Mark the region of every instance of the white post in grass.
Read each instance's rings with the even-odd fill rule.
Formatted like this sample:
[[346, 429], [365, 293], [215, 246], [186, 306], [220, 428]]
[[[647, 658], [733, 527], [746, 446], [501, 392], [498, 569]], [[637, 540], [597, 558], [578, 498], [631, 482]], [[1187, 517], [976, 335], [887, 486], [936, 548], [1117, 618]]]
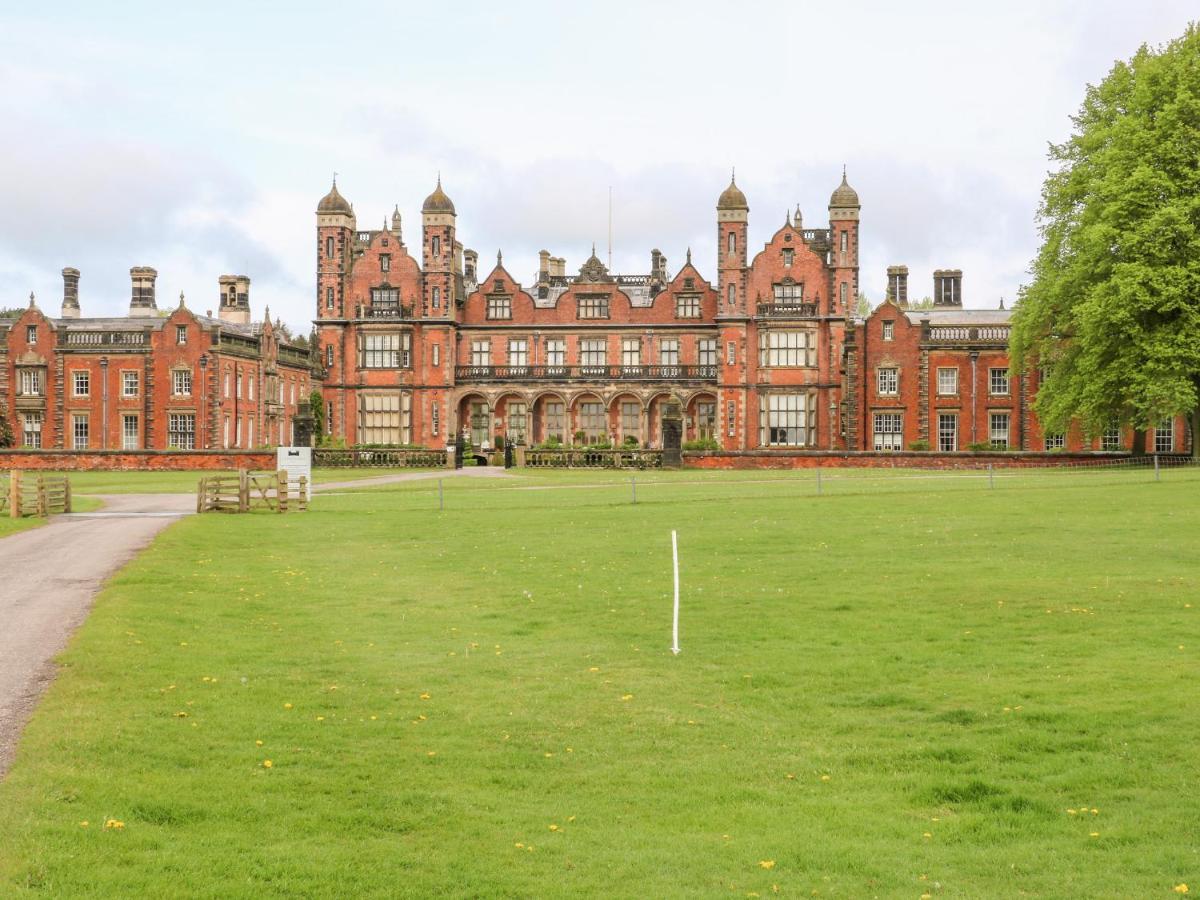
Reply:
[[672, 530], [672, 537], [673, 568], [674, 578], [673, 630], [673, 641], [671, 649], [673, 654], [678, 655], [681, 651], [679, 644], [679, 569], [676, 531]]

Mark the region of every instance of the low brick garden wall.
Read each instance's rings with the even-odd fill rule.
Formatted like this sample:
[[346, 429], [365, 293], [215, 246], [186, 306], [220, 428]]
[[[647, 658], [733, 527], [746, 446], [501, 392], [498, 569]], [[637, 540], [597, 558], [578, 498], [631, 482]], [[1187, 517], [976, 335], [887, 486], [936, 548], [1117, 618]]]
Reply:
[[66, 471], [117, 470], [143, 471], [208, 470], [230, 470], [243, 469], [272, 471], [276, 464], [276, 453], [272, 450], [157, 451], [77, 451], [55, 450], [0, 450], [0, 470], [43, 470]]
[[906, 451], [884, 452], [849, 452], [827, 451], [794, 452], [763, 450], [686, 452], [682, 454], [684, 467], [703, 469], [788, 469], [826, 467], [851, 468], [927, 468], [931, 469], [994, 468], [1013, 468], [1059, 466], [1101, 465], [1131, 458], [1128, 453], [1110, 452], [1063, 453], [993, 451], [948, 453]]

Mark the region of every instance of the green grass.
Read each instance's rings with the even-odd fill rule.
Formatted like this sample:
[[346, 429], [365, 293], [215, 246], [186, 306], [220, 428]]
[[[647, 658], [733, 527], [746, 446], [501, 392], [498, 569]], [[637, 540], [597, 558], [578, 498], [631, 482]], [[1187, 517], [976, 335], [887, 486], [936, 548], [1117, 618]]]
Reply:
[[[930, 478], [907, 473], [827, 473], [818, 498], [814, 473], [640, 473], [636, 507], [627, 473], [541, 472], [495, 481], [445, 479], [445, 513], [430, 481], [316, 498], [306, 514], [193, 517], [173, 526], [114, 580], [62, 659], [64, 669], [31, 722], [0, 797], [0, 894], [60, 896], [742, 896], [937, 897], [1170, 897], [1175, 884], [1200, 881], [1194, 786], [1200, 774], [1199, 613], [1200, 472], [1164, 472], [1030, 473]], [[670, 655], [670, 529], [678, 529], [683, 578], [682, 655]]]
[[[110, 471], [67, 472], [70, 476], [73, 489], [76, 493], [95, 494], [143, 493], [195, 493], [200, 478], [206, 475], [218, 474], [210, 470], [170, 471]], [[349, 481], [423, 470], [405, 469], [330, 469], [318, 468], [313, 471], [314, 483]]]

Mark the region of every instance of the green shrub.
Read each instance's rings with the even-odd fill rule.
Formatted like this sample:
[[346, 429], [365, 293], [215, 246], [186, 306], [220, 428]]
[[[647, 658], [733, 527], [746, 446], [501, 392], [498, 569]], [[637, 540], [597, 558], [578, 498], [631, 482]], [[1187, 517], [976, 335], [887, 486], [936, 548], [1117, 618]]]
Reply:
[[627, 435], [622, 442], [623, 447], [631, 449], [638, 447], [639, 443], [637, 436]]
[[989, 451], [994, 449], [989, 441], [983, 441], [981, 442], [974, 442], [966, 445], [966, 449], [974, 452]]
[[721, 448], [714, 438], [708, 437], [682, 442], [681, 449], [687, 451], [716, 451]]
[[581, 430], [574, 433], [573, 440], [576, 445], [581, 445], [586, 443], [586, 433]]
[[926, 451], [930, 450], [930, 442], [926, 440], [916, 440], [909, 443], [909, 450], [914, 451]]

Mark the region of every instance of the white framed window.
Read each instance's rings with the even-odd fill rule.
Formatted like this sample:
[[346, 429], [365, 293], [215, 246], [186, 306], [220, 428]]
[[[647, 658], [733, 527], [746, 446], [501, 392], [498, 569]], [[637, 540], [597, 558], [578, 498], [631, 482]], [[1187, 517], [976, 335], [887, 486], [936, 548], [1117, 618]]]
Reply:
[[848, 285], [846, 282], [842, 282], [839, 287], [839, 293], [840, 309], [844, 311], [847, 307]]
[[885, 341], [890, 341], [894, 340], [894, 321], [890, 320], [886, 320], [881, 323], [882, 327], [882, 339]]
[[121, 372], [122, 384], [122, 397], [127, 398], [135, 398], [139, 395], [140, 389], [140, 376], [138, 372], [133, 370], [124, 370]]
[[546, 342], [546, 364], [548, 368], [552, 370], [550, 374], [554, 374], [553, 370], [560, 369], [566, 366], [566, 341], [563, 339], [548, 339]]
[[607, 341], [603, 339], [581, 339], [579, 343], [580, 353], [580, 365], [584, 370], [581, 374], [604, 374], [596, 370], [603, 369], [607, 363], [606, 357]]
[[174, 396], [190, 396], [192, 392], [192, 372], [188, 369], [176, 369], [172, 371], [172, 392]]
[[581, 319], [588, 319], [609, 318], [609, 295], [579, 295], [577, 310], [577, 316]]
[[87, 397], [90, 392], [90, 372], [77, 370], [73, 372], [73, 396], [78, 397]]
[[380, 260], [380, 266], [381, 272], [390, 272], [391, 265], [390, 267], [391, 258], [389, 254], [381, 254], [379, 258]]
[[959, 370], [955, 367], [939, 367], [937, 370], [937, 393], [942, 396], [952, 396], [958, 394], [958, 378]]
[[22, 413], [22, 446], [35, 449], [42, 448], [42, 431], [44, 419], [44, 414], [40, 411], [27, 411]]
[[815, 334], [807, 331], [772, 331], [759, 333], [759, 365], [766, 367], [810, 367], [816, 364]]
[[659, 357], [660, 365], [664, 367], [675, 368], [679, 366], [680, 343], [678, 339], [674, 338], [664, 338], [659, 341]]
[[335, 409], [333, 401], [327, 401], [327, 413], [325, 422], [326, 426], [326, 432], [332, 435], [333, 431], [334, 413]]
[[1101, 438], [1101, 449], [1108, 451], [1123, 450], [1121, 430], [1119, 426], [1110, 426], [1103, 431]]
[[191, 413], [168, 413], [168, 448], [190, 450], [195, 449], [195, 415]]
[[373, 308], [377, 308], [391, 310], [398, 310], [400, 303], [400, 292], [398, 288], [390, 287], [370, 288], [371, 304]]
[[246, 374], [247, 382], [248, 400], [253, 401], [255, 394], [255, 388], [257, 373], [253, 371]]
[[840, 249], [843, 254], [848, 250], [848, 231], [843, 230], [840, 234]]
[[333, 310], [335, 302], [334, 299], [334, 288], [330, 286], [326, 288], [326, 294], [325, 298], [327, 310]]
[[989, 441], [993, 449], [1007, 449], [1009, 445], [1009, 436], [1010, 416], [1009, 412], [991, 412], [989, 416]]
[[432, 360], [432, 365], [436, 367], [440, 365], [440, 344], [433, 344], [431, 350]]
[[361, 363], [364, 368], [402, 368], [402, 334], [398, 332], [370, 332], [362, 335], [362, 350]]
[[440, 257], [440, 237], [434, 235], [431, 240], [431, 255], [435, 258]]
[[441, 291], [440, 287], [436, 286], [432, 290], [432, 307], [435, 309], [439, 309], [441, 305]]
[[717, 435], [717, 406], [715, 401], [698, 401], [696, 405], [696, 436], [701, 439], [715, 439]]
[[773, 285], [773, 297], [776, 304], [785, 305], [793, 305], [802, 302], [804, 297], [804, 284], [791, 283], [789, 284], [777, 284]]
[[326, 362], [327, 368], [332, 368], [334, 364], [334, 357], [335, 353], [333, 344], [326, 345]]
[[607, 435], [603, 403], [588, 401], [580, 403], [579, 410], [579, 430], [583, 432], [585, 443], [590, 444], [596, 443], [604, 439]]
[[815, 393], [774, 393], [761, 396], [761, 440], [765, 446], [807, 446], [815, 443]]
[[938, 451], [943, 452], [956, 452], [958, 448], [958, 415], [951, 413], [938, 413]]
[[1174, 419], [1169, 418], [1159, 422], [1155, 429], [1154, 445], [1156, 453], [1171, 453], [1174, 449]]
[[989, 393], [994, 396], [1005, 396], [1009, 394], [1009, 373], [1007, 368], [994, 367], [989, 369]]
[[561, 442], [564, 440], [565, 418], [564, 403], [556, 401], [546, 401], [544, 405], [545, 439], [555, 439]]
[[790, 248], [784, 248], [782, 251], [782, 258], [784, 267], [788, 268], [792, 267], [794, 260], [794, 250]]
[[435, 402], [431, 409], [431, 432], [433, 436], [438, 436], [440, 432], [440, 409], [437, 403]]
[[897, 451], [903, 449], [903, 433], [902, 414], [898, 412], [876, 412], [874, 416], [874, 451]]
[[406, 392], [364, 394], [360, 396], [359, 423], [359, 442], [369, 444], [407, 444], [410, 440], [411, 395]]
[[681, 294], [676, 297], [675, 314], [677, 318], [699, 318], [701, 315], [701, 303], [700, 296], [696, 294]]
[[476, 340], [471, 342], [471, 366], [476, 367], [486, 367], [491, 365], [491, 345], [489, 340]]
[[727, 252], [731, 255], [736, 253], [736, 247], [737, 245], [735, 232], [730, 231], [727, 236]]
[[327, 258], [332, 258], [334, 255], [334, 238], [331, 236], [327, 236], [325, 243], [325, 254]]
[[640, 433], [641, 404], [633, 401], [623, 401], [620, 408], [622, 437], [639, 437]]
[[508, 366], [513, 367], [524, 368], [529, 365], [529, 361], [528, 340], [524, 338], [514, 338], [508, 340]]
[[19, 378], [20, 392], [21, 396], [44, 396], [44, 374], [42, 369], [38, 368], [21, 369]]
[[627, 370], [636, 369], [641, 366], [641, 339], [637, 338], [622, 338], [621, 364], [623, 368]]
[[1061, 432], [1049, 432], [1044, 435], [1044, 446], [1047, 451], [1065, 448], [1065, 433]]
[[31, 345], [37, 342], [37, 325], [28, 325], [26, 328], [26, 342]]
[[506, 408], [507, 430], [508, 437], [519, 444], [524, 444], [526, 439], [527, 419], [527, 405], [523, 402], [509, 401]]
[[736, 299], [736, 290], [735, 285], [731, 284], [727, 286], [727, 305], [731, 306], [735, 305]]
[[126, 414], [122, 416], [122, 449], [129, 450], [139, 449], [140, 445], [140, 421], [139, 416], [135, 415]]
[[178, 345], [185, 345], [187, 342], [187, 325], [176, 325], [176, 340]]
[[88, 449], [89, 445], [90, 429], [90, 422], [88, 414], [72, 414], [72, 448], [77, 450]]
[[877, 393], [880, 395], [897, 395], [899, 383], [899, 372], [898, 368], [892, 367], [885, 367], [877, 369]]
[[717, 357], [717, 343], [716, 339], [708, 338], [703, 338], [697, 341], [697, 363], [702, 367], [715, 368], [718, 362]]
[[499, 319], [512, 319], [511, 301], [511, 297], [506, 295], [490, 295], [487, 297], [486, 314], [486, 318], [490, 320]]
[[732, 366], [736, 364], [736, 343], [732, 341], [727, 342], [726, 364]]

